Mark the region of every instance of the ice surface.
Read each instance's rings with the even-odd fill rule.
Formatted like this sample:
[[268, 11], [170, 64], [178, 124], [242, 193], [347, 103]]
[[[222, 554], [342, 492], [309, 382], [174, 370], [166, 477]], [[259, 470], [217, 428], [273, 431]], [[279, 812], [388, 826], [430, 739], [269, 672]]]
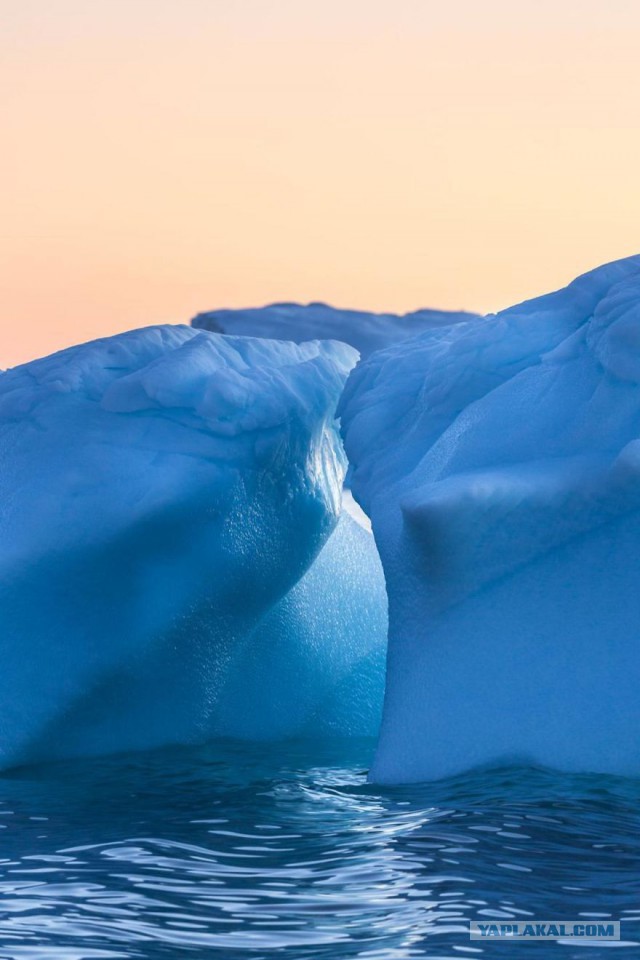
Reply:
[[354, 495], [372, 519], [388, 585], [390, 625], [388, 671], [382, 729], [372, 778], [393, 783], [438, 778], [484, 764], [517, 761], [544, 764], [566, 770], [640, 775], [640, 578], [640, 256], [599, 267], [559, 291], [480, 320], [432, 331], [377, 353], [351, 373], [340, 407]]
[[37, 759], [147, 747], [216, 736], [281, 737], [306, 732], [375, 733], [380, 706], [386, 627], [385, 585], [371, 536], [345, 514], [337, 527], [345, 460], [334, 422], [335, 405], [356, 353], [343, 343], [299, 344], [221, 336], [185, 327], [152, 327], [76, 347], [0, 374], [0, 651], [0, 766]]
[[266, 307], [233, 310], [223, 309], [199, 314], [191, 321], [194, 327], [232, 334], [301, 342], [311, 339], [333, 339], [346, 342], [358, 350], [363, 357], [394, 342], [416, 335], [426, 330], [472, 319], [476, 315], [471, 313], [424, 309], [401, 315], [390, 313], [375, 313], [353, 310], [337, 309], [323, 303], [298, 304], [294, 303], [277, 303]]

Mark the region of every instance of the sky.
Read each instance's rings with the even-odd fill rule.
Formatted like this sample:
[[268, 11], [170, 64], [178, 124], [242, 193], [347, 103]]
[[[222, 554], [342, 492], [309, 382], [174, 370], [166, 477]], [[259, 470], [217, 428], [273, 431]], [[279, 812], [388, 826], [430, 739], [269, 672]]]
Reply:
[[631, 0], [275, 0], [0, 0], [0, 124], [0, 368], [9, 366], [76, 342], [156, 322], [187, 322], [196, 311], [285, 300], [324, 300], [340, 306], [403, 311], [427, 306], [488, 312], [565, 284], [574, 276], [603, 262], [640, 251], [640, 69], [638, 62], [640, 3]]

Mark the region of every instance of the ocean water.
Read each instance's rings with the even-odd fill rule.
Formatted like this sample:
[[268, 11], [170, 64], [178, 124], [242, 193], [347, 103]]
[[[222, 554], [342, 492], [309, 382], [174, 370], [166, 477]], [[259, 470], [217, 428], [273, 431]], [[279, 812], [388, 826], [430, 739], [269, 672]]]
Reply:
[[[229, 743], [17, 770], [0, 778], [0, 957], [4, 960], [92, 960], [98, 958], [200, 958], [318, 960], [490, 957], [579, 957], [592, 960], [618, 950], [623, 956], [640, 957], [640, 781], [590, 776], [566, 776], [522, 767], [480, 772], [435, 784], [381, 790], [365, 781], [374, 746], [372, 741], [243, 745]], [[532, 917], [543, 920], [597, 917], [622, 920], [621, 944], [589, 946], [572, 943], [471, 943], [467, 921]]]

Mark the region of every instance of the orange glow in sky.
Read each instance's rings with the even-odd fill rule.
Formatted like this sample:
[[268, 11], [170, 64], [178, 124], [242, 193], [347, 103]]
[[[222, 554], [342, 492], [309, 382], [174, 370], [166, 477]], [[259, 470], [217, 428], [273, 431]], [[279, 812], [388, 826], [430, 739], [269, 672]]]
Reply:
[[1, 0], [0, 105], [3, 141], [0, 157], [0, 368], [93, 337], [156, 322], [184, 322], [200, 310], [287, 300], [326, 300], [336, 305], [402, 311], [423, 306], [490, 311], [561, 285], [599, 263], [640, 251], [640, 68], [637, 63], [640, 4], [634, 0], [383, 0], [43, 0]]

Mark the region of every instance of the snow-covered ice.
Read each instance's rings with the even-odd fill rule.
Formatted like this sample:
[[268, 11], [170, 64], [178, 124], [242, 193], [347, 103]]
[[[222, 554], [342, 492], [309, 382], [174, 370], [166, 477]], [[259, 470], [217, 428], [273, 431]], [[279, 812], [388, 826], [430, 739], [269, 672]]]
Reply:
[[595, 269], [559, 291], [480, 320], [434, 330], [374, 354], [352, 372], [339, 407], [355, 496], [371, 518], [387, 579], [390, 622], [388, 672], [382, 728], [372, 778], [377, 781], [408, 782], [456, 774], [477, 765], [524, 761], [568, 770], [640, 775], [640, 579], [640, 256]]
[[338, 523], [345, 460], [333, 417], [338, 396], [357, 354], [343, 343], [297, 344], [221, 336], [185, 326], [148, 328], [76, 347], [0, 374], [0, 652], [0, 766], [38, 759], [148, 747], [224, 735], [263, 738], [322, 732], [370, 734], [376, 731], [382, 694], [386, 625], [384, 582], [371, 536], [346, 513]]
[[377, 313], [335, 308], [323, 303], [314, 302], [310, 304], [278, 303], [259, 308], [237, 309], [221, 309], [198, 314], [192, 321], [193, 327], [231, 334], [301, 342], [312, 339], [334, 339], [349, 343], [364, 357], [390, 344], [416, 335], [426, 330], [472, 319], [474, 313], [423, 309], [405, 314]]

